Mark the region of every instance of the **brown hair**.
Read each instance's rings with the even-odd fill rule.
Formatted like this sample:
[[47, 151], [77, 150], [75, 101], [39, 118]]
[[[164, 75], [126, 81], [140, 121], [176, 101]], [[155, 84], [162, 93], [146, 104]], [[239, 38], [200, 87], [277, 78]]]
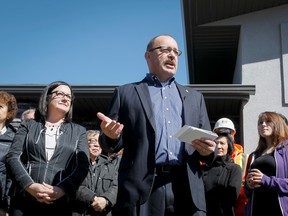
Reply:
[[[266, 111], [259, 114], [258, 121], [257, 125], [264, 121], [270, 123], [273, 131], [271, 136], [272, 140], [272, 144], [275, 148], [277, 146], [284, 141], [288, 139], [288, 128], [284, 120], [278, 113]], [[262, 154], [263, 152], [267, 147], [266, 139], [265, 138], [260, 136], [260, 134], [259, 133], [259, 138], [258, 145], [256, 151], [258, 154]]]
[[7, 92], [3, 91], [0, 91], [0, 102], [6, 104], [8, 108], [8, 112], [7, 117], [5, 124], [6, 125], [7, 125], [12, 122], [15, 117], [16, 117], [18, 109], [16, 98], [11, 94]]

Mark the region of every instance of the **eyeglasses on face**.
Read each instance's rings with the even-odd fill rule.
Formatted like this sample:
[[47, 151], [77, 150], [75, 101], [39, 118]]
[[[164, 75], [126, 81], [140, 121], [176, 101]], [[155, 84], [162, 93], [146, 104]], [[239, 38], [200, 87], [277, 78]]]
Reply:
[[175, 48], [174, 49], [170, 47], [160, 46], [159, 47], [153, 48], [147, 51], [151, 52], [155, 50], [159, 49], [161, 53], [163, 53], [167, 54], [171, 52], [171, 51], [175, 54], [173, 55], [180, 56], [182, 53], [183, 52]]
[[72, 95], [70, 94], [65, 94], [64, 92], [60, 91], [55, 91], [50, 93], [52, 94], [50, 95], [55, 94], [55, 98], [65, 98], [65, 96], [67, 100], [71, 101], [72, 99]]
[[88, 143], [91, 144], [98, 143], [98, 140], [96, 139], [88, 139]]

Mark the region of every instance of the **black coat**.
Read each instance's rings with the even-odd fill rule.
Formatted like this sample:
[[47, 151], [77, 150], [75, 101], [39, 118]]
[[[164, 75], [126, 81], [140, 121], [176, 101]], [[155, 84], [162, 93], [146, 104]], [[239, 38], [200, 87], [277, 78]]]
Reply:
[[8, 174], [7, 175], [6, 162], [6, 156], [10, 148], [12, 142], [15, 135], [15, 129], [9, 126], [8, 125], [7, 130], [4, 134], [0, 135], [0, 196], [1, 194], [0, 203], [0, 209], [4, 209], [6, 211], [8, 210], [10, 202], [9, 192], [10, 186], [11, 188], [12, 181]]
[[240, 191], [242, 180], [242, 172], [240, 166], [231, 162], [224, 162], [224, 157], [217, 157], [217, 158], [210, 167], [203, 166], [203, 179], [205, 187], [206, 200], [207, 208], [207, 216], [235, 216], [234, 210]]
[[[12, 177], [15, 182], [16, 188], [14, 198], [11, 202], [11, 208], [19, 210], [32, 216], [31, 209], [34, 215], [61, 215], [61, 211], [67, 212], [67, 204], [69, 200], [74, 197], [78, 188], [87, 175], [89, 167], [89, 154], [87, 137], [85, 128], [77, 124], [67, 122], [62, 124], [60, 129], [60, 133], [53, 156], [47, 162], [45, 147], [45, 128], [42, 122], [31, 120], [25, 122], [19, 127], [7, 156], [6, 161]], [[43, 204], [36, 201], [36, 199], [24, 191], [26, 187], [34, 182], [37, 183], [45, 183], [59, 187], [64, 191], [66, 195], [57, 200], [51, 205]]]
[[[115, 165], [104, 155], [100, 155], [96, 160], [96, 165], [90, 164], [89, 172], [86, 178], [83, 183], [79, 188], [77, 192], [76, 199], [75, 203], [73, 203], [73, 216], [79, 215], [92, 216], [106, 216], [111, 215], [111, 207], [115, 206], [116, 200], [118, 187], [117, 176], [117, 171]], [[90, 206], [95, 196], [99, 197], [103, 197], [109, 201], [109, 205], [104, 212], [100, 213], [95, 211]]]

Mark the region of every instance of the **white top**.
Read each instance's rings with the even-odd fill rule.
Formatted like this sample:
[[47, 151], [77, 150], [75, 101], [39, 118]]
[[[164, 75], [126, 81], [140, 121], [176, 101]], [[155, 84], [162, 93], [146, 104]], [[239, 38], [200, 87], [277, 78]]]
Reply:
[[60, 133], [60, 126], [56, 127], [54, 127], [46, 126], [45, 141], [46, 159], [49, 161], [54, 153]]

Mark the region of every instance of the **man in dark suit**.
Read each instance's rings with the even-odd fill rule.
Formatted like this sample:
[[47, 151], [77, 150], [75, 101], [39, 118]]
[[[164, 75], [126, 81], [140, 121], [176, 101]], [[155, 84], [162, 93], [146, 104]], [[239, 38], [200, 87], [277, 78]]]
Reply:
[[102, 120], [101, 127], [103, 133], [100, 137], [100, 144], [104, 150], [114, 152], [124, 149], [119, 169], [118, 195], [115, 212], [118, 216], [173, 216], [206, 215], [205, 195], [200, 166], [200, 162], [211, 163], [215, 157], [215, 142], [206, 138], [197, 139], [190, 143], [182, 143], [173, 135], [185, 124], [204, 129], [211, 130], [204, 99], [202, 94], [188, 87], [184, 87], [176, 82], [174, 76], [177, 70], [178, 58], [181, 54], [175, 39], [169, 35], [160, 35], [153, 38], [148, 44], [145, 57], [150, 71], [142, 81], [121, 86], [115, 89], [108, 117], [101, 113], [97, 113], [98, 118]]

